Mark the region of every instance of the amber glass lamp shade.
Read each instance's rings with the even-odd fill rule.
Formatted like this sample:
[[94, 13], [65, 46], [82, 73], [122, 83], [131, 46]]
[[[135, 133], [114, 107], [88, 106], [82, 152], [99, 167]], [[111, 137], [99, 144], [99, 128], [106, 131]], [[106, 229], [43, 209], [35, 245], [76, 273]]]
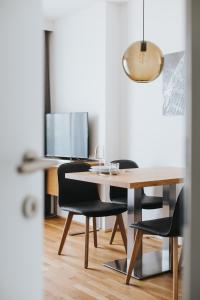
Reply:
[[122, 62], [123, 62], [123, 67], [125, 72], [130, 79], [134, 81], [144, 83], [149, 82], [155, 80], [159, 76], [162, 71], [164, 63], [164, 58], [162, 53], [160, 49], [154, 43], [146, 41], [139, 41], [134, 43], [128, 48], [124, 54]]

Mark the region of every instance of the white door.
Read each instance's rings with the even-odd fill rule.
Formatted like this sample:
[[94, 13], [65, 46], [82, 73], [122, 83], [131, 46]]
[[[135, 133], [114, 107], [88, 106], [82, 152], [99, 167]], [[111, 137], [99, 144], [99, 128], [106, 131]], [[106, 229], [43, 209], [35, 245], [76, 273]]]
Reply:
[[[42, 155], [43, 138], [42, 97], [42, 48], [41, 7], [40, 0], [0, 0], [0, 300], [37, 300], [42, 299], [42, 274], [41, 270], [42, 248], [42, 225], [43, 197], [43, 183], [42, 172], [21, 175], [17, 173], [16, 168], [19, 164], [25, 151], [29, 150], [33, 150]], [[30, 195], [34, 196], [36, 199], [38, 210], [35, 216], [28, 218], [23, 215], [23, 200]]]

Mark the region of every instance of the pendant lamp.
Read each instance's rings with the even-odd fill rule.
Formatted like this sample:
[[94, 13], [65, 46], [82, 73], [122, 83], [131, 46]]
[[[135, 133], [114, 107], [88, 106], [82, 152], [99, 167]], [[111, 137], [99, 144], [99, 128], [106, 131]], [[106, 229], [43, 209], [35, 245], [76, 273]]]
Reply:
[[124, 54], [122, 61], [123, 67], [126, 74], [130, 79], [139, 83], [146, 83], [155, 80], [159, 76], [162, 71], [164, 63], [164, 58], [162, 52], [158, 46], [151, 42], [145, 41], [144, 36], [144, 0], [143, 1], [143, 40], [135, 42], [131, 44]]

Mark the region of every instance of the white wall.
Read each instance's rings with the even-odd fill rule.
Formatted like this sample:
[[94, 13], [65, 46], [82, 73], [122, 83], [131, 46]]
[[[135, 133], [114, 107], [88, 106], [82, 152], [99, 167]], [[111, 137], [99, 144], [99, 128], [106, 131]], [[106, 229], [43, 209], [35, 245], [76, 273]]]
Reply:
[[[121, 64], [121, 60], [123, 53], [130, 44], [142, 38], [142, 1], [138, 0], [129, 0], [128, 4], [121, 5], [120, 12], [115, 9], [108, 10], [107, 43], [107, 88], [110, 86], [109, 92], [107, 89], [107, 100], [106, 113], [107, 117], [106, 130], [107, 133], [106, 146], [110, 147], [109, 159], [124, 158], [135, 160], [140, 167], [163, 166], [185, 166], [185, 137], [184, 116], [162, 116], [163, 97], [162, 90], [162, 74], [158, 79], [151, 83], [145, 84], [139, 84], [129, 80], [123, 71]], [[185, 46], [185, 21], [184, 2], [180, 0], [175, 1], [145, 0], [145, 39], [157, 44], [165, 54], [184, 50]], [[162, 212], [162, 210], [143, 211], [143, 218], [148, 219], [158, 217]], [[161, 187], [144, 189], [147, 194], [161, 195], [163, 191]], [[118, 151], [111, 148], [119, 146]], [[113, 28], [114, 23], [117, 31], [115, 32]], [[120, 35], [116, 40], [116, 32]], [[107, 219], [107, 227], [111, 223]], [[115, 140], [109, 139], [115, 135]], [[111, 115], [111, 122], [107, 121]], [[112, 71], [118, 72], [117, 76]], [[111, 94], [115, 96], [110, 99]], [[121, 43], [117, 46], [117, 42]], [[120, 106], [113, 108], [116, 105]]]
[[106, 161], [109, 161], [120, 158], [120, 134], [119, 136], [120, 128], [120, 112], [121, 90], [121, 55], [123, 47], [122, 43], [123, 29], [122, 22], [121, 22], [124, 11], [125, 6], [122, 4], [111, 3], [107, 3], [106, 8], [106, 62], [105, 60], [106, 68], [106, 122], [106, 126], [105, 155]]
[[54, 29], [54, 22], [50, 20], [43, 18], [43, 22], [42, 29], [45, 31], [53, 31]]
[[[185, 139], [184, 120], [184, 116], [162, 116], [163, 97], [162, 92], [162, 74], [158, 79], [151, 83], [139, 84], [129, 80], [124, 73], [122, 83], [123, 95], [121, 98], [121, 132], [120, 143], [121, 147], [120, 152], [122, 157], [133, 159], [138, 163], [140, 167], [161, 166], [184, 166], [185, 162], [184, 143]], [[145, 39], [156, 43], [162, 50], [164, 54], [184, 50], [185, 44], [184, 5], [183, 0], [170, 0], [166, 1], [154, 0], [145, 0]], [[129, 1], [127, 8], [127, 26], [128, 38], [124, 51], [133, 41], [141, 40], [142, 36], [142, 1], [139, 0]]]
[[[141, 167], [156, 166], [183, 166], [185, 153], [183, 145], [185, 137], [183, 116], [175, 116], [167, 117], [162, 115], [163, 98], [162, 93], [162, 74], [156, 81], [146, 84], [139, 84], [129, 80], [124, 73], [121, 63], [123, 53], [132, 42], [142, 38], [142, 0], [129, 0], [128, 4], [104, 3], [94, 5], [67, 16], [54, 23], [54, 31], [51, 42], [51, 91], [53, 108], [54, 112], [75, 111], [88, 111], [90, 116], [91, 144], [90, 155], [94, 156], [94, 147], [98, 144], [105, 145], [105, 155], [107, 161], [121, 158], [134, 159]], [[173, 1], [145, 0], [145, 38], [154, 42], [161, 48], [164, 54], [184, 50], [185, 41], [184, 36], [184, 5], [182, 0]], [[160, 188], [148, 190], [149, 193], [160, 194]], [[109, 225], [109, 220], [104, 226]]]
[[[180, 166], [184, 165], [184, 160], [183, 141], [185, 136], [183, 123], [184, 119], [182, 116], [172, 116], [168, 117], [162, 115], [163, 96], [162, 93], [162, 74], [158, 79], [151, 83], [145, 84], [140, 84], [132, 82], [125, 76], [124, 83], [127, 90], [126, 94], [121, 99], [121, 110], [123, 113], [121, 131], [121, 155], [136, 160], [140, 166], [156, 166], [169, 165]], [[166, 1], [154, 0], [145, 0], [145, 39], [156, 43], [162, 50], [164, 54], [184, 50], [185, 44], [184, 9], [184, 5], [182, 0], [170, 0]], [[128, 25], [127, 23], [128, 39], [127, 44], [125, 48], [133, 42], [141, 39], [142, 35], [142, 1], [138, 0], [128, 2]]]
[[[51, 36], [50, 72], [51, 76], [51, 94], [52, 112], [85, 111], [89, 112], [90, 148], [89, 153], [92, 158], [94, 155], [94, 150], [97, 145], [105, 145], [106, 103], [106, 81], [105, 77], [106, 73], [106, 41], [105, 37], [106, 33], [106, 7], [105, 3], [98, 3], [84, 9], [77, 11], [70, 15], [69, 14], [54, 23], [54, 31]], [[76, 221], [84, 222], [84, 218], [80, 216], [76, 216]], [[58, 209], [58, 215], [65, 216], [65, 214]]]
[[88, 8], [78, 11], [72, 15], [68, 15], [55, 23], [54, 32], [52, 35], [51, 48], [51, 84], [52, 108], [53, 112], [80, 111], [89, 111], [90, 133], [90, 155], [94, 156], [94, 149], [97, 144], [105, 145], [105, 96], [106, 92], [105, 87], [105, 53], [106, 49], [105, 42], [106, 15], [105, 4], [94, 4]]

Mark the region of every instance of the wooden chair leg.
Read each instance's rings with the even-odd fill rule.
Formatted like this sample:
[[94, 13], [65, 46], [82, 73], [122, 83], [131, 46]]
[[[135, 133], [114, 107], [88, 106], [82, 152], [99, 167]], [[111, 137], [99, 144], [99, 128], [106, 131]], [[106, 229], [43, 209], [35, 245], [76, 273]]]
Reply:
[[178, 269], [180, 272], [182, 268], [183, 258], [183, 249], [182, 247], [181, 251], [178, 264]]
[[178, 237], [173, 237], [173, 300], [178, 300]]
[[66, 221], [64, 227], [62, 236], [58, 252], [58, 255], [61, 255], [64, 244], [69, 230], [72, 220], [74, 214], [71, 212], [68, 213], [68, 218], [67, 216]]
[[110, 241], [111, 246], [112, 245], [115, 235], [117, 231], [118, 225], [118, 221], [117, 217], [116, 217], [114, 226], [112, 232], [112, 233]]
[[141, 230], [137, 230], [136, 233], [135, 237], [135, 241], [133, 251], [132, 253], [130, 262], [127, 275], [126, 280], [126, 284], [128, 285], [130, 280], [133, 269], [139, 252], [141, 246], [143, 233]]
[[122, 238], [125, 248], [126, 254], [127, 252], [127, 238], [126, 231], [123, 220], [122, 214], [118, 215], [117, 216], [117, 221], [119, 225], [120, 230]]
[[87, 270], [88, 266], [88, 262], [89, 246], [89, 217], [86, 217], [86, 226], [85, 241], [85, 259], [84, 266]]
[[96, 217], [93, 217], [93, 229], [94, 243], [94, 247], [97, 248], [98, 247], [97, 242], [97, 234], [96, 221]]
[[171, 237], [169, 238], [170, 246], [170, 252], [171, 266], [171, 272], [173, 272], [173, 237]]

